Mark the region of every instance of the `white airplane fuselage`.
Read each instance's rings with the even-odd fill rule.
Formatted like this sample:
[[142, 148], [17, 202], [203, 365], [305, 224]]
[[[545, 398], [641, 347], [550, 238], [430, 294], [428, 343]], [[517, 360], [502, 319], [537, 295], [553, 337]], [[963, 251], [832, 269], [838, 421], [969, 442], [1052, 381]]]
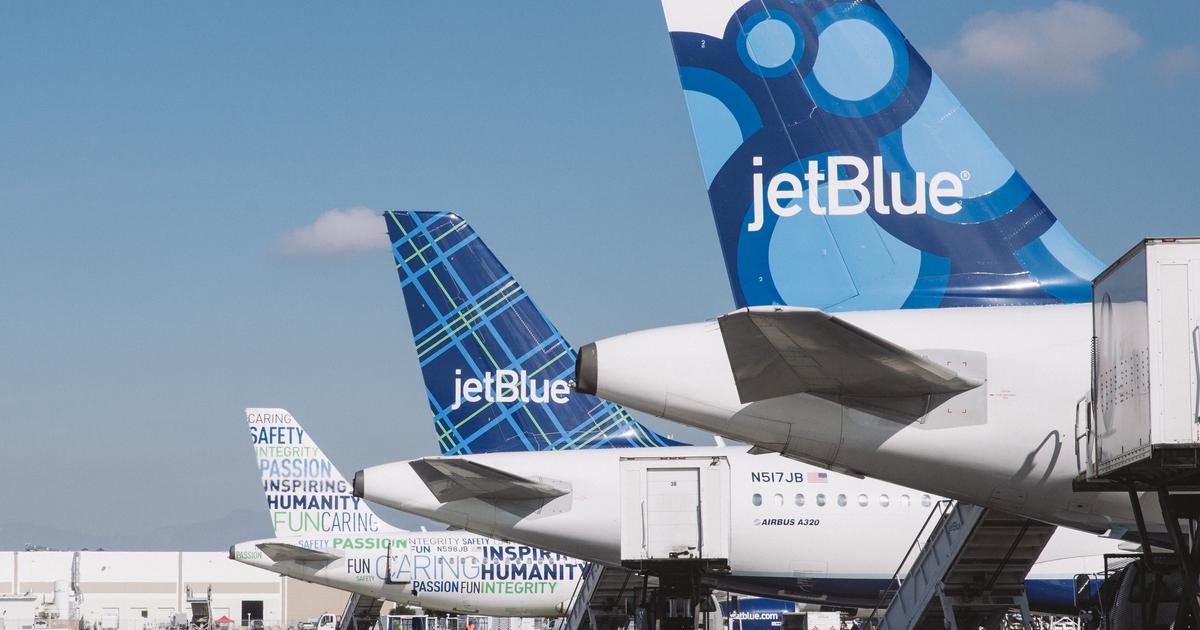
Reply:
[[[1077, 472], [1076, 445], [1077, 402], [1090, 390], [1091, 305], [1070, 305], [936, 309], [837, 313], [836, 317], [915, 352], [936, 349], [970, 350], [986, 354], [986, 382], [983, 390], [963, 393], [936, 407], [918, 422], [897, 422], [811, 395], [794, 395], [741, 404], [720, 329], [715, 321], [640, 331], [596, 342], [597, 396], [646, 412], [816, 462], [836, 470], [846, 470], [1055, 524], [1097, 532], [1134, 530], [1136, 524], [1125, 493], [1075, 493], [1071, 483]], [[1151, 497], [1147, 497], [1146, 516], [1151, 531], [1163, 531], [1162, 517]]]
[[[426, 610], [501, 616], [552, 617], [563, 616], [587, 565], [584, 561], [518, 544], [513, 544], [462, 531], [438, 532], [410, 532], [398, 530], [376, 533], [319, 534], [290, 538], [275, 538], [240, 543], [230, 548], [231, 559], [302, 580]], [[272, 543], [297, 546], [338, 556], [334, 559], [316, 561], [274, 560], [257, 545]]]
[[[611, 566], [621, 566], [621, 458], [727, 458], [729, 469], [729, 573], [711, 585], [739, 592], [871, 607], [898, 567], [939, 497], [876, 480], [852, 478], [773, 454], [751, 455], [745, 447], [679, 447], [543, 452], [494, 453], [456, 456], [517, 476], [554, 481], [570, 490], [535, 510], [505, 508], [503, 504], [472, 498], [441, 503], [406, 462], [396, 462], [362, 470], [362, 492], [366, 499], [488, 536], [517, 541]], [[1115, 542], [1084, 533], [1061, 530], [1030, 579], [1043, 579], [1064, 587], [1075, 573], [1099, 571], [1101, 553], [1118, 551]]]

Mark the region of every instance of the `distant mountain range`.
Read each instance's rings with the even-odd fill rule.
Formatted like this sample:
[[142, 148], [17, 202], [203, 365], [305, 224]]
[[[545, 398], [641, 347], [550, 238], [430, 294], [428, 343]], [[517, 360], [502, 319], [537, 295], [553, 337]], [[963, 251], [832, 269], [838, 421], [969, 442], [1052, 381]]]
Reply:
[[[224, 551], [233, 543], [273, 536], [267, 515], [264, 511], [236, 510], [218, 518], [194, 523], [158, 527], [149, 530], [102, 534], [21, 522], [0, 522], [0, 550], [22, 550], [27, 545], [63, 550], [100, 549], [118, 551]], [[86, 526], [86, 518], [79, 524]]]

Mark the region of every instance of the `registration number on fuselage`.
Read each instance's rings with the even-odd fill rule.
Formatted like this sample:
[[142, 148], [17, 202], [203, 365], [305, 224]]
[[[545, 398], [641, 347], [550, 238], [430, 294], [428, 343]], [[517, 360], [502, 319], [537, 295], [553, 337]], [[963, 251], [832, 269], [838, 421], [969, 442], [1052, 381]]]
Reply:
[[763, 471], [765, 472], [750, 472], [750, 481], [753, 483], [804, 483], [804, 474], [799, 472]]

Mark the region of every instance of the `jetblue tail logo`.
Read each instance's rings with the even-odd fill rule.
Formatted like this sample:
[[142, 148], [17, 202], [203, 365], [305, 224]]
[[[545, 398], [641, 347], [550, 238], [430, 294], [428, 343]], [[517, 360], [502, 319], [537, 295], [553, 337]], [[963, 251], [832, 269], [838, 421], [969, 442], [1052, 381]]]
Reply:
[[662, 0], [731, 286], [738, 306], [781, 304], [843, 310], [1076, 302], [1090, 300], [1090, 281], [1102, 267], [1066, 230], [874, 0], [757, 0], [740, 5], [718, 0]]
[[559, 379], [546, 379], [540, 380], [530, 377], [525, 371], [507, 370], [502, 369], [494, 373], [490, 372], [485, 373], [482, 379], [474, 378], [462, 379], [461, 370], [455, 370], [455, 401], [450, 409], [457, 410], [464, 402], [473, 403], [482, 402], [495, 403], [553, 403], [559, 405], [567, 404], [570, 399], [570, 386], [567, 381]]
[[[469, 225], [451, 212], [388, 212], [386, 216], [394, 254], [440, 448], [443, 454], [667, 445], [673, 443], [636, 422], [622, 407], [572, 390], [567, 381], [574, 373], [575, 353], [564, 338]], [[561, 266], [565, 261], [546, 261], [546, 265]]]
[[[889, 183], [884, 181], [886, 177], [881, 156], [873, 157], [870, 169], [864, 160], [854, 156], [829, 156], [823, 170], [818, 161], [810, 161], [802, 176], [788, 172], [776, 173], [764, 187], [762, 172], [753, 172], [754, 199], [752, 220], [746, 228], [751, 232], [760, 231], [764, 225], [764, 198], [775, 216], [783, 218], [793, 216], [806, 208], [799, 202], [807, 195], [807, 210], [816, 215], [856, 215], [868, 210], [885, 215], [894, 211], [900, 215], [926, 214], [929, 208], [944, 215], [952, 215], [962, 210], [963, 179], [954, 173], [940, 172], [928, 178], [924, 172], [915, 172], [916, 196], [912, 204], [902, 202], [900, 174], [891, 172]], [[889, 186], [890, 197], [897, 206], [890, 207], [885, 197], [884, 186]], [[762, 167], [762, 157], [754, 157], [754, 167]], [[852, 195], [850, 203], [844, 204], [846, 194]], [[844, 176], [847, 170], [853, 174]], [[820, 194], [823, 186], [826, 194]]]

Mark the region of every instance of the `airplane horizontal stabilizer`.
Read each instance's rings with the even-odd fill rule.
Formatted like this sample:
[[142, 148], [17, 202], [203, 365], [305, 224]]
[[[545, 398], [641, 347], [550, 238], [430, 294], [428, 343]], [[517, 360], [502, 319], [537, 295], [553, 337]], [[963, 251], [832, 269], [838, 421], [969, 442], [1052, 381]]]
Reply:
[[984, 382], [980, 379], [963, 375], [836, 317], [816, 309], [772, 306], [747, 308], [722, 316], [718, 320], [741, 402], [748, 403], [794, 394], [808, 394], [837, 399], [844, 404], [870, 411], [890, 410], [910, 419], [922, 416], [931, 397], [949, 396], [976, 388]]
[[548, 500], [567, 494], [569, 490], [553, 482], [522, 477], [473, 461], [456, 458], [425, 458], [412, 461], [410, 465], [438, 500], [444, 503], [470, 498], [492, 501]]
[[277, 562], [293, 561], [298, 562], [315, 562], [328, 563], [340, 557], [336, 555], [287, 543], [260, 543], [255, 545], [271, 559]]

